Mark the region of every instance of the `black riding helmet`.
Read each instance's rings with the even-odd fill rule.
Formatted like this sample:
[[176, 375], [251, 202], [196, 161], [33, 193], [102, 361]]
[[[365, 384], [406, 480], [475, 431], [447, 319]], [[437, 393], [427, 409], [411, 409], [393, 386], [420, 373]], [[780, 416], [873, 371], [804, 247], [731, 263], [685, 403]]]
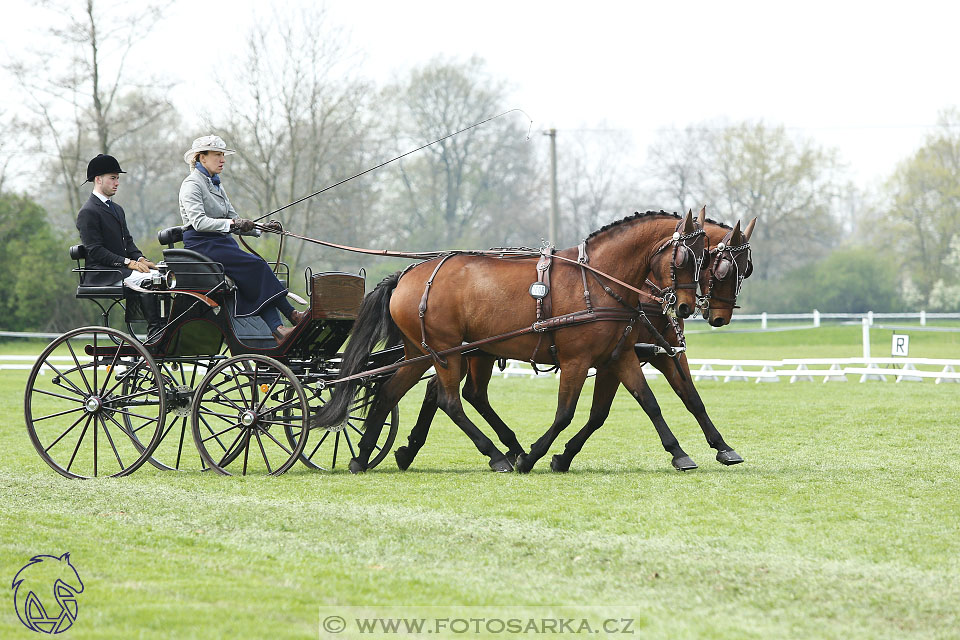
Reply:
[[126, 173], [121, 168], [117, 160], [112, 156], [105, 154], [99, 154], [88, 163], [87, 172], [87, 178], [86, 182], [92, 182], [96, 176], [112, 173]]

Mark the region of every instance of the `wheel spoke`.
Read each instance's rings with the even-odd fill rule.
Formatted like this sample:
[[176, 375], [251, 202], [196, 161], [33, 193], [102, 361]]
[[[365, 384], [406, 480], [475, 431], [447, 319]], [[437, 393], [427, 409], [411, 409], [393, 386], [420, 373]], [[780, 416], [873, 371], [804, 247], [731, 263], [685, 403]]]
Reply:
[[356, 454], [352, 444], [352, 442], [349, 436], [349, 432], [344, 429], [343, 434], [346, 441], [349, 449], [351, 453], [351, 457], [356, 458]]
[[334, 443], [333, 456], [331, 466], [331, 470], [335, 468], [338, 452], [340, 436], [339, 430], [336, 434]]
[[264, 461], [267, 468], [269, 474], [273, 472], [267, 457], [259, 432], [259, 430], [255, 430], [254, 432]]
[[[76, 392], [76, 393], [82, 397], [86, 397], [89, 393], [89, 389], [87, 393], [86, 393], [64, 374], [59, 369], [56, 365], [46, 359], [41, 366], [46, 366], [52, 369], [56, 373], [60, 380], [67, 382]], [[61, 386], [60, 388], [66, 389]], [[81, 375], [82, 377], [82, 370]]]
[[281, 402], [281, 403], [268, 409], [268, 410], [261, 412], [264, 414], [273, 414], [279, 411], [287, 408], [299, 403], [299, 398], [293, 398], [293, 399]]
[[[269, 399], [270, 395], [273, 391], [281, 379], [281, 375], [276, 375], [267, 392], [263, 396], [263, 398], [258, 405], [256, 411], [259, 413], [263, 413], [264, 406]], [[280, 407], [275, 407], [270, 411], [275, 411]]]
[[[213, 391], [224, 398], [227, 402], [227, 403], [235, 408], [239, 411], [245, 410], [245, 408], [238, 405], [215, 385], [211, 384], [210, 387]], [[235, 387], [235, 389], [230, 390], [239, 390], [243, 397], [242, 391], [239, 387]], [[244, 398], [244, 402], [246, 405], [246, 401]]]
[[98, 388], [97, 378], [98, 344], [97, 340], [98, 332], [94, 330], [93, 337], [94, 344], [93, 353], [94, 351], [93, 360], [93, 390]]
[[292, 428], [299, 428], [302, 426], [298, 424], [284, 422], [276, 420], [267, 420], [261, 419], [259, 422], [274, 425], [279, 425]]
[[233, 372], [234, 380], [236, 381], [237, 385], [236, 389], [240, 394], [244, 404], [243, 408], [247, 408], [248, 405], [252, 407], [252, 403], [248, 400], [243, 392], [242, 386], [243, 386], [240, 382], [240, 378], [237, 374], [233, 364], [230, 365], [231, 372]]
[[134, 413], [120, 408], [116, 408], [110, 407], [110, 410], [121, 414], [135, 417], [154, 422], [158, 421], [158, 418], [153, 418]]
[[312, 460], [313, 456], [316, 454], [320, 447], [327, 438], [331, 432], [326, 430], [318, 443], [311, 453], [307, 457], [307, 459]]
[[80, 364], [72, 345], [71, 341], [67, 339], [66, 343], [69, 350], [73, 358], [79, 372], [83, 380], [89, 394], [93, 394], [93, 389], [90, 385], [87, 379], [85, 374], [82, 369], [82, 365]]
[[31, 391], [38, 393], [62, 399], [72, 402], [76, 402], [78, 398], [74, 397], [70, 397], [55, 393], [36, 388]]
[[98, 416], [102, 427], [115, 456], [118, 463], [120, 465], [121, 471], [125, 469], [126, 465], [122, 461], [112, 438], [109, 432], [105, 421], [102, 416]]
[[210, 411], [202, 408], [198, 408], [199, 412], [210, 416], [214, 416], [222, 419], [229, 420], [233, 419], [235, 417], [228, 414], [224, 414]]
[[[269, 432], [261, 429], [262, 432], [281, 448], [289, 455], [292, 455], [292, 450], [288, 449], [281, 443]], [[303, 435], [301, 432], [301, 437]]]
[[51, 449], [66, 436], [69, 432], [75, 428], [77, 424], [84, 419], [85, 415], [81, 415], [72, 425], [59, 436], [58, 435], [57, 439], [43, 450], [48, 453]]
[[64, 415], [78, 411], [82, 411], [86, 408], [84, 406], [80, 406], [72, 409], [62, 411], [37, 418], [33, 418], [33, 422], [37, 422], [51, 418], [60, 416]]
[[214, 434], [211, 428], [211, 436], [202, 439], [201, 441], [205, 442], [213, 438], [217, 438], [219, 443], [218, 435], [219, 436], [223, 434], [230, 430], [237, 428], [243, 428], [242, 423], [236, 422], [238, 423], [233, 424], [225, 429], [215, 433]]
[[[203, 422], [209, 432], [213, 435], [213, 430], [209, 424], [203, 416], [198, 416], [200, 421]], [[223, 444], [219, 437], [215, 436], [217, 442], [221, 448], [226, 452], [226, 448]]]
[[118, 345], [114, 354], [113, 359], [104, 374], [104, 381], [102, 387], [99, 392], [99, 395], [104, 395], [104, 391], [108, 383], [110, 378], [110, 374], [114, 369], [118, 357], [122, 347]]
[[[179, 470], [183, 447], [186, 430], [187, 419], [184, 416], [181, 420], [181, 429], [179, 438], [178, 447], [175, 465], [175, 469]], [[181, 372], [182, 370], [182, 364], [181, 366]]]
[[139, 441], [134, 434], [138, 430], [143, 428], [146, 424], [131, 432], [126, 429], [126, 427], [119, 422], [111, 415], [107, 414], [107, 418], [109, 418], [121, 431], [123, 433], [132, 439], [135, 439]]
[[69, 472], [79, 450], [80, 446], [90, 424], [90, 420], [93, 416], [93, 414], [89, 414], [86, 422], [80, 436], [78, 440], [75, 448], [66, 468], [66, 471]]
[[237, 436], [233, 442], [227, 450], [226, 448], [223, 458], [215, 465], [222, 468], [224, 463], [231, 453], [234, 447], [240, 440], [244, 434], [244, 430], [241, 429]]
[[247, 430], [247, 435], [244, 441], [244, 457], [242, 471], [242, 475], [245, 476], [247, 472], [249, 452], [250, 448], [249, 435], [249, 430]]

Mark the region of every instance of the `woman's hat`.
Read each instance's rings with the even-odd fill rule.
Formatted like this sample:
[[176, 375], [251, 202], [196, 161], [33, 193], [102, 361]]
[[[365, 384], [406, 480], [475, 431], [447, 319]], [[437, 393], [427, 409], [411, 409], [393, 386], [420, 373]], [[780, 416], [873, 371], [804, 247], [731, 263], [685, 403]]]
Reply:
[[117, 160], [112, 156], [104, 154], [99, 154], [88, 163], [87, 170], [87, 178], [86, 182], [92, 182], [95, 177], [106, 174], [114, 173], [118, 174], [125, 173], [121, 168]]
[[194, 140], [190, 149], [184, 153], [183, 157], [186, 164], [193, 166], [195, 154], [205, 151], [219, 151], [224, 153], [224, 155], [231, 155], [237, 152], [235, 150], [227, 148], [225, 143], [219, 136], [213, 135], [206, 135], [198, 138]]

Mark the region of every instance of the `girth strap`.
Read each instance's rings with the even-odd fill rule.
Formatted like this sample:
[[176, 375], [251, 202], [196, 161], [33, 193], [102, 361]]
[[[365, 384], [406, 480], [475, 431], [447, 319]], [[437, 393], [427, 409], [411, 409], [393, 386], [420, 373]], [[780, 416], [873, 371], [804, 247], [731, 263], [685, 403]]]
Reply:
[[425, 314], [427, 310], [429, 293], [436, 275], [446, 260], [455, 254], [447, 254], [442, 257], [433, 271], [426, 283], [424, 292], [419, 305], [418, 309], [422, 339], [421, 346], [433, 359], [435, 364], [444, 368], [448, 366], [446, 359], [444, 358], [428, 345], [425, 323]]

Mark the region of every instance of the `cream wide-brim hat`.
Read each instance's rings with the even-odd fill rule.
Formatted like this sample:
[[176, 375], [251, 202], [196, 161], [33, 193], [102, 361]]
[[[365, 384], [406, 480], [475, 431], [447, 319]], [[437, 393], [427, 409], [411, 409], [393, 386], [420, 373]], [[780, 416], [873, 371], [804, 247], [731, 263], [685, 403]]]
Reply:
[[184, 153], [183, 157], [186, 164], [192, 167], [194, 163], [193, 159], [196, 153], [207, 151], [218, 151], [223, 152], [225, 156], [235, 154], [235, 150], [227, 148], [225, 143], [219, 136], [213, 135], [206, 135], [198, 138], [194, 140], [190, 149]]

